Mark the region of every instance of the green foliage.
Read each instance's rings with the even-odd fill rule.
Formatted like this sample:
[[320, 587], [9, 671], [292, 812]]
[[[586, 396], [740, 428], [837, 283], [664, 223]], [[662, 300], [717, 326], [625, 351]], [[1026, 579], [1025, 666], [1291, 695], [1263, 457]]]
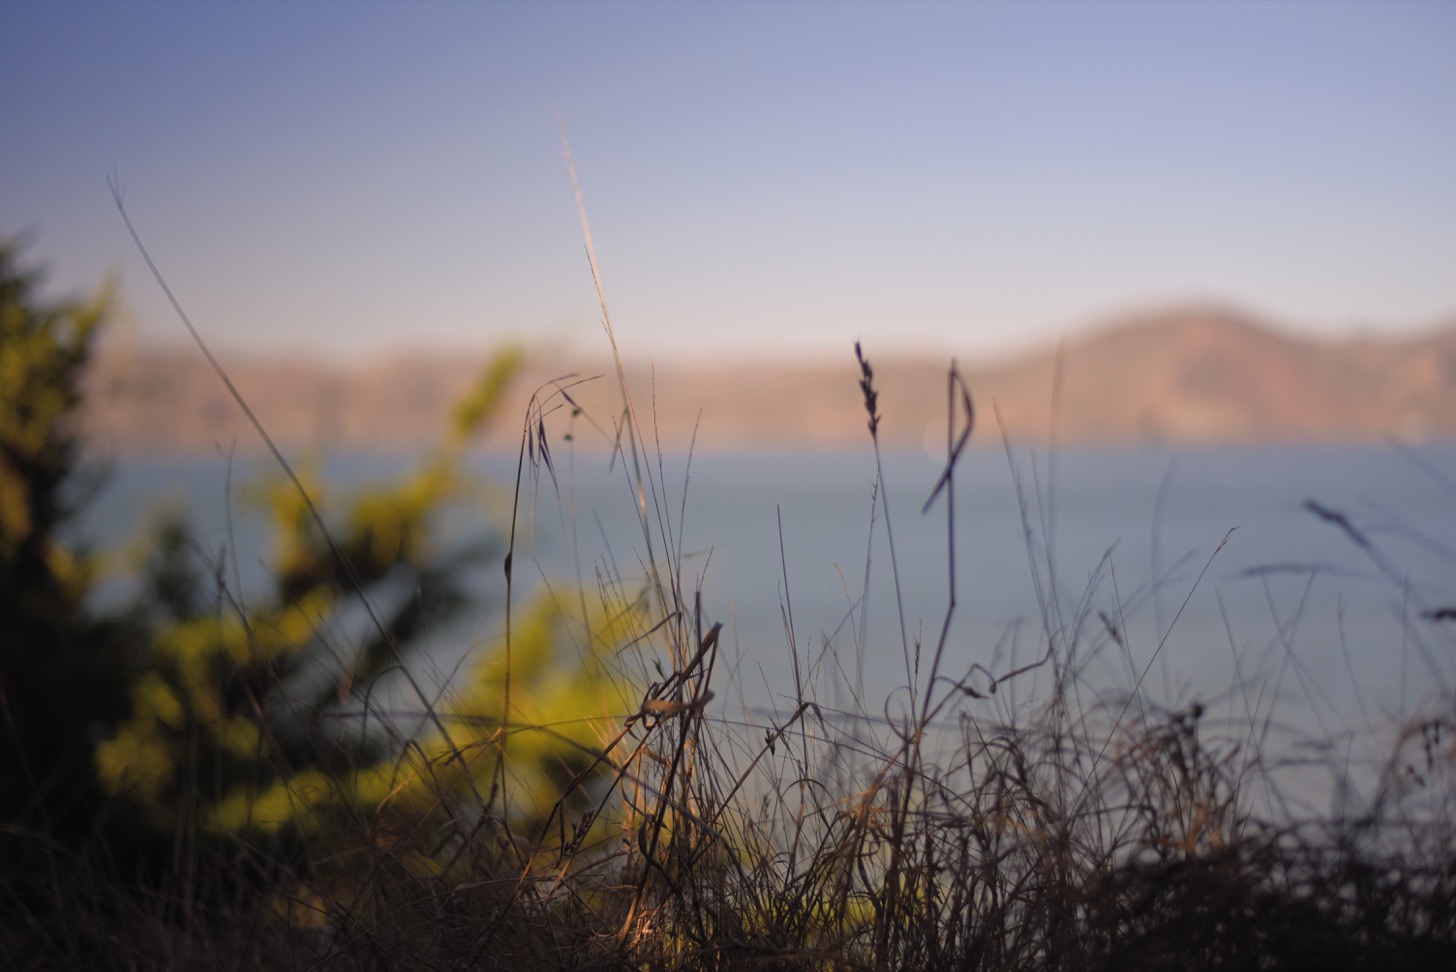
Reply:
[[[200, 849], [227, 840], [277, 835], [254, 847], [263, 870], [304, 865], [303, 848], [376, 846], [381, 833], [457, 820], [462, 811], [520, 824], [548, 818], [565, 789], [579, 806], [588, 800], [582, 780], [609, 767], [595, 757], [604, 738], [599, 716], [621, 711], [624, 691], [608, 664], [631, 618], [579, 617], [584, 600], [559, 590], [517, 608], [512, 636], [478, 647], [474, 671], [446, 696], [428, 695], [405, 670], [427, 624], [441, 627], [473, 597], [471, 569], [504, 553], [492, 530], [464, 543], [441, 532], [442, 516], [471, 494], [461, 460], [468, 441], [496, 415], [522, 358], [515, 349], [496, 356], [458, 407], [439, 448], [398, 481], [339, 495], [314, 472], [300, 475], [308, 496], [280, 472], [254, 490], [272, 538], [267, 589], [242, 594], [196, 542], [184, 517], [172, 516], [155, 529], [142, 573], [142, 596], [123, 614], [102, 617], [90, 601], [92, 568], [86, 555], [61, 543], [60, 530], [75, 503], [83, 503], [78, 416], [83, 369], [109, 308], [109, 295], [48, 305], [36, 298], [36, 277], [16, 269], [14, 246], [0, 248], [0, 834], [0, 855], [11, 868], [0, 888], [0, 955], [24, 954], [25, 929], [66, 921], [68, 887], [101, 874], [153, 883], [192, 881]], [[432, 847], [409, 852], [413, 872], [439, 874], [451, 865]], [[240, 868], [228, 881], [250, 883], [259, 875]]]
[[448, 442], [451, 449], [456, 449], [471, 438], [497, 410], [510, 380], [519, 369], [523, 361], [523, 353], [517, 348], [509, 348], [499, 353], [481, 376], [474, 389], [458, 403], [452, 417]]
[[[446, 550], [436, 536], [439, 518], [464, 489], [458, 461], [462, 433], [397, 483], [373, 486], [339, 500], [316, 475], [306, 470], [299, 476], [309, 496], [280, 474], [255, 491], [270, 523], [273, 545], [271, 590], [243, 601], [233, 592], [206, 590], [207, 565], [200, 562], [185, 523], [165, 524], [146, 572], [152, 635], [144, 674], [132, 685], [130, 713], [97, 750], [97, 771], [109, 793], [139, 803], [158, 826], [174, 825], [179, 808], [194, 808], [202, 825], [215, 830], [273, 829], [291, 820], [308, 825], [299, 808], [357, 798], [373, 764], [399, 755], [386, 727], [363, 729], [363, 713], [381, 675], [406, 662], [426, 624], [443, 625], [468, 602], [463, 585], [467, 569], [494, 550], [490, 542]], [[486, 420], [520, 357], [510, 353], [487, 367], [482, 383], [491, 394], [472, 419], [477, 426]], [[416, 709], [429, 700], [413, 698]]]
[[[398, 481], [339, 497], [310, 469], [298, 473], [308, 497], [288, 478], [277, 474], [253, 491], [270, 523], [272, 579], [268, 591], [242, 599], [213, 578], [225, 575], [203, 563], [185, 522], [173, 519], [160, 527], [146, 570], [144, 610], [150, 632], [143, 670], [130, 686], [129, 711], [96, 749], [96, 770], [107, 794], [141, 808], [154, 827], [165, 831], [189, 820], [212, 832], [312, 831], [342, 813], [368, 831], [382, 811], [416, 813], [443, 800], [510, 799], [509, 815], [533, 820], [549, 812], [565, 783], [593, 763], [589, 755], [602, 740], [590, 714], [619, 710], [622, 693], [605, 663], [605, 652], [619, 642], [617, 629], [603, 618], [579, 618], [549, 591], [516, 619], [508, 662], [505, 642], [484, 646], [471, 676], [449, 699], [428, 698], [408, 676], [393, 679], [405, 713], [380, 717], [376, 700], [382, 677], [401, 672], [427, 625], [444, 626], [469, 600], [464, 585], [472, 567], [501, 553], [495, 540], [450, 546], [441, 543], [438, 520], [469, 491], [459, 462], [464, 444], [493, 416], [522, 357], [513, 349], [494, 358], [460, 406], [442, 447]], [[503, 720], [511, 665], [509, 722]]]
[[73, 511], [67, 501], [77, 490], [80, 465], [76, 420], [82, 372], [110, 306], [109, 287], [88, 299], [47, 303], [38, 298], [39, 275], [19, 267], [16, 244], [0, 240], [0, 819], [20, 827], [42, 827], [74, 835], [91, 827], [96, 795], [89, 768], [93, 730], [116, 719], [124, 709], [129, 667], [129, 635], [119, 621], [94, 617], [85, 607], [93, 571], [86, 556], [63, 543], [59, 532]]

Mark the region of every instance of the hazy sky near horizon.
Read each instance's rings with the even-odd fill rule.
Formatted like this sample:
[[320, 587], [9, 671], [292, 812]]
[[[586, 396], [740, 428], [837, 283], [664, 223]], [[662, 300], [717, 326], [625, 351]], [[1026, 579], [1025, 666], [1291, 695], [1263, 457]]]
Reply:
[[135, 340], [180, 342], [184, 335], [127, 236], [104, 182], [114, 169], [141, 235], [201, 331], [220, 347], [370, 356], [397, 348], [485, 347], [509, 337], [586, 349], [605, 347], [557, 121], [568, 128], [619, 342], [631, 355], [763, 357], [846, 354], [856, 338], [876, 353], [921, 351], [995, 355], [1037, 344], [1123, 310], [1192, 299], [1227, 302], [1289, 327], [1333, 334], [1432, 327], [1456, 316], [1456, 3], [488, 3], [2, 3], [0, 12], [0, 234], [25, 234], [27, 260], [47, 267], [53, 291], [84, 289], [115, 270]]

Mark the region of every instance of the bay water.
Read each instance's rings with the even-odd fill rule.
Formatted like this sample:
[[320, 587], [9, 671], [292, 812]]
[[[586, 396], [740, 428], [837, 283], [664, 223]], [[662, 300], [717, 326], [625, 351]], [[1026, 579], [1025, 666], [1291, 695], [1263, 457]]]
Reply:
[[[1456, 446], [971, 450], [955, 466], [953, 528], [944, 491], [923, 511], [945, 465], [920, 451], [842, 453], [765, 451], [653, 457], [643, 489], [652, 538], [644, 538], [632, 469], [599, 453], [554, 454], [553, 469], [527, 466], [520, 490], [514, 570], [521, 601], [543, 584], [595, 586], [602, 575], [638, 583], [649, 560], [676, 560], [689, 602], [699, 590], [705, 623], [724, 622], [718, 689], [726, 704], [762, 714], [792, 708], [797, 670], [819, 699], [875, 715], [903, 709], [911, 683], [924, 689], [935, 655], [941, 656], [939, 692], [979, 688], [1053, 650], [1090, 694], [1139, 691], [1160, 706], [1201, 706], [1232, 721], [1272, 718], [1324, 739], [1354, 739], [1426, 706], [1448, 705], [1456, 682], [1456, 625], [1440, 611], [1456, 604]], [[74, 529], [96, 547], [145, 551], [148, 520], [169, 506], [188, 509], [205, 558], [247, 599], [269, 580], [267, 526], [248, 491], [270, 467], [265, 461], [206, 458], [123, 458]], [[500, 636], [505, 592], [502, 547], [469, 578], [473, 607], [462, 617], [432, 629], [418, 663], [421, 677], [440, 685]], [[446, 516], [447, 539], [508, 534], [517, 469], [515, 455], [472, 459], [477, 499]], [[416, 459], [407, 455], [336, 456], [322, 465], [333, 491], [392, 480]], [[1001, 684], [1002, 705], [1049, 690], [1049, 666]], [[127, 596], [126, 566], [121, 564], [101, 596]]]

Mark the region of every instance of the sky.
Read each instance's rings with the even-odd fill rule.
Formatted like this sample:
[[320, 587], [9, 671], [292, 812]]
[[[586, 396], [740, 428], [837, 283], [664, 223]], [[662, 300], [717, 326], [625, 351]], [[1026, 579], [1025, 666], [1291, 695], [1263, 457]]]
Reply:
[[219, 348], [361, 359], [408, 351], [488, 348], [506, 340], [585, 351], [606, 347], [561, 139], [568, 132], [618, 340], [629, 357], [776, 359], [846, 355], [857, 338], [873, 353], [943, 353], [992, 358], [1032, 348], [1132, 309], [1191, 301], [1227, 303], [1304, 334], [1410, 333], [1451, 321], [1456, 307], [1456, 3], [255, 3], [36, 3], [0, 2], [0, 234], [22, 237], [27, 261], [47, 268], [50, 293], [76, 293], [116, 275], [126, 341], [154, 344], [187, 340], [129, 238], [105, 185], [114, 172], [142, 238], [202, 334]]

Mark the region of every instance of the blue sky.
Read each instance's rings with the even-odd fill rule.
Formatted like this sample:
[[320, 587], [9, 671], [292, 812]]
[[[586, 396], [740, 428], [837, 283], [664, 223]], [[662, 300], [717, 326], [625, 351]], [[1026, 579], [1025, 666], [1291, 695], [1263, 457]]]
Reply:
[[1198, 298], [1234, 303], [1293, 329], [1341, 334], [1430, 328], [1456, 312], [1456, 3], [611, 4], [4, 3], [0, 6], [0, 233], [26, 233], [28, 258], [48, 266], [54, 290], [75, 289], [117, 272], [134, 340], [177, 341], [183, 336], [127, 238], [103, 180], [115, 168], [133, 218], [193, 320], [218, 346], [367, 357], [402, 348], [487, 347], [507, 337], [590, 351], [601, 346], [600, 322], [561, 150], [557, 110], [568, 127], [620, 343], [637, 356], [843, 356], [857, 337], [874, 350], [996, 355], [1044, 342], [1125, 309]]

